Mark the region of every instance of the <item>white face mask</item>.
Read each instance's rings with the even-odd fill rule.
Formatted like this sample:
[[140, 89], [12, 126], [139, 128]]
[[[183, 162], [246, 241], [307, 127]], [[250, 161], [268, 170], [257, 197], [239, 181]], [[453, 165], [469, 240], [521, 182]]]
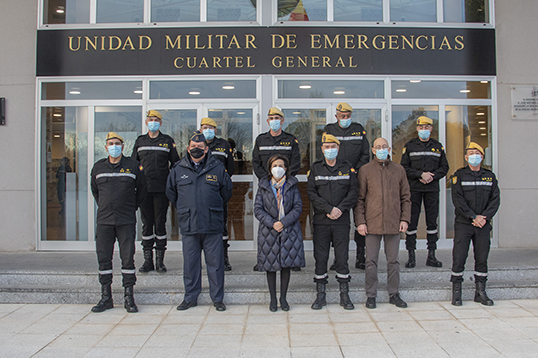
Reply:
[[278, 180], [282, 178], [284, 175], [286, 170], [284, 168], [280, 167], [273, 167], [271, 170], [271, 172], [274, 178]]

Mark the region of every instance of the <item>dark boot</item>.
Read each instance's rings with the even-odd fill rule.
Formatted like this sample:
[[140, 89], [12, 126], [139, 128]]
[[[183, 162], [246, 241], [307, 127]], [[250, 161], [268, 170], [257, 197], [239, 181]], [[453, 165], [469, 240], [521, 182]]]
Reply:
[[328, 281], [327, 278], [323, 278], [325, 279], [313, 279], [316, 283], [317, 296], [315, 301], [312, 305], [311, 308], [315, 310], [320, 310], [323, 306], [327, 305], [326, 298], [326, 285]]
[[451, 304], [455, 306], [462, 306], [462, 283], [460, 282], [453, 282], [452, 289], [452, 300]]
[[436, 259], [435, 254], [435, 250], [431, 249], [429, 250], [428, 251], [428, 255], [426, 263], [426, 266], [437, 267], [442, 267], [442, 262]]
[[224, 270], [227, 271], [231, 271], [232, 269], [232, 267], [229, 260], [228, 253], [228, 248], [230, 245], [228, 244], [228, 240], [223, 240], [224, 262]]
[[482, 304], [483, 305], [489, 306], [493, 306], [494, 302], [488, 297], [485, 290], [486, 284], [486, 282], [481, 282], [477, 281], [476, 283], [475, 281], [476, 287], [475, 296], [474, 301]]
[[91, 311], [97, 313], [102, 312], [108, 309], [112, 309], [113, 307], [113, 300], [111, 290], [111, 285], [109, 284], [107, 285], [102, 285], [101, 288], [101, 292], [102, 294], [101, 299], [98, 303], [98, 304], [93, 307], [92, 307]]
[[416, 264], [415, 250], [408, 250], [408, 260], [405, 264], [405, 267], [408, 268], [413, 268], [417, 265]]
[[339, 281], [340, 289], [340, 304], [344, 309], [349, 310], [353, 310], [354, 306], [350, 299], [349, 294], [349, 281]]
[[155, 264], [156, 268], [156, 271], [160, 273], [165, 273], [167, 270], [166, 266], [164, 264], [164, 260], [165, 250], [157, 250], [156, 248], [156, 260]]
[[130, 313], [134, 313], [138, 312], [138, 309], [135, 303], [133, 293], [133, 286], [129, 286], [131, 287], [125, 287], [124, 294], [124, 308]]
[[365, 248], [363, 247], [361, 248], [357, 248], [356, 259], [355, 268], [363, 270], [365, 270]]
[[139, 268], [139, 272], [147, 272], [151, 271], [155, 269], [153, 261], [153, 250], [151, 249], [149, 250], [145, 250], [143, 251], [144, 257], [144, 264]]

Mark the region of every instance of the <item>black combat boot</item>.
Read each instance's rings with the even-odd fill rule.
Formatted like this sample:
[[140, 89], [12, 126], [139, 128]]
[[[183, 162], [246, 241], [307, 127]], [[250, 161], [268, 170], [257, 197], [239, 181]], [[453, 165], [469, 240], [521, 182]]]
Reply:
[[128, 286], [130, 287], [125, 287], [124, 292], [124, 308], [130, 313], [134, 313], [138, 312], [138, 309], [135, 303], [133, 293], [133, 286]]
[[365, 248], [363, 247], [361, 248], [357, 248], [356, 259], [355, 268], [363, 270], [365, 270]]
[[165, 273], [167, 270], [166, 266], [164, 264], [164, 260], [165, 250], [157, 249], [156, 250], [156, 260], [155, 265], [156, 267], [156, 271], [160, 273]]
[[320, 310], [323, 306], [327, 305], [326, 298], [326, 285], [328, 281], [327, 277], [322, 279], [314, 279], [314, 282], [316, 282], [316, 286], [317, 294], [315, 302], [312, 304], [311, 308], [315, 310]]
[[223, 240], [224, 262], [224, 270], [227, 271], [231, 271], [232, 269], [232, 267], [229, 260], [228, 253], [228, 247], [230, 246], [228, 242], [228, 240]]
[[453, 282], [452, 287], [452, 300], [451, 304], [455, 306], [462, 306], [462, 283], [460, 282]]
[[492, 301], [487, 295], [485, 290], [486, 284], [486, 282], [482, 281], [476, 281], [475, 284], [476, 284], [476, 288], [474, 301], [483, 304], [481, 305], [492, 306], [494, 305], [493, 299]]
[[416, 264], [415, 250], [408, 250], [408, 260], [405, 264], [405, 267], [408, 268], [413, 268], [417, 265]]
[[340, 291], [340, 305], [346, 310], [353, 310], [354, 306], [349, 296], [349, 283], [350, 279], [349, 277], [345, 279], [339, 278], [336, 279], [339, 281]]
[[144, 261], [143, 265], [139, 268], [139, 272], [147, 272], [152, 271], [155, 269], [153, 261], [153, 251], [152, 249], [148, 250], [144, 249], [143, 253], [144, 255]]
[[91, 311], [97, 313], [102, 312], [108, 309], [112, 309], [114, 307], [113, 304], [113, 300], [111, 290], [111, 285], [110, 284], [106, 285], [102, 285], [101, 287], [101, 291], [102, 295], [100, 300], [96, 306], [92, 307]]
[[442, 262], [439, 261], [435, 256], [435, 250], [433, 249], [429, 249], [428, 252], [428, 258], [427, 256], [426, 266], [437, 267], [442, 267]]

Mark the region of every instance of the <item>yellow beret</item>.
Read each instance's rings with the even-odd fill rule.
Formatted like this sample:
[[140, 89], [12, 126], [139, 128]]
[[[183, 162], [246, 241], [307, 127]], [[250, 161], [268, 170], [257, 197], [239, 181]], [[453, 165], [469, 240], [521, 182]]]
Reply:
[[161, 120], [162, 120], [162, 116], [161, 113], [155, 110], [148, 110], [147, 115], [147, 117], [156, 117], [160, 119]]
[[106, 137], [107, 142], [110, 139], [115, 139], [113, 138], [119, 139], [123, 144], [124, 142], [124, 141], [122, 137], [115, 132], [109, 132]]
[[352, 112], [353, 110], [353, 109], [348, 103], [344, 102], [339, 102], [336, 108], [337, 111], [342, 112]]
[[324, 133], [323, 132], [322, 139], [322, 143], [335, 143], [339, 145], [340, 145], [340, 141], [334, 136], [330, 134]]
[[282, 117], [284, 117], [284, 115], [282, 111], [276, 107], [273, 107], [269, 109], [268, 116], [273, 115], [278, 115]]
[[474, 142], [471, 142], [467, 145], [466, 150], [471, 149], [476, 149], [480, 151], [483, 156], [484, 156], [484, 149], [478, 144]]
[[217, 127], [217, 123], [212, 119], [207, 117], [203, 117], [201, 121], [201, 126], [204, 125], [208, 125], [212, 126], [216, 128]]
[[417, 125], [433, 125], [433, 120], [425, 116], [419, 116], [417, 120]]

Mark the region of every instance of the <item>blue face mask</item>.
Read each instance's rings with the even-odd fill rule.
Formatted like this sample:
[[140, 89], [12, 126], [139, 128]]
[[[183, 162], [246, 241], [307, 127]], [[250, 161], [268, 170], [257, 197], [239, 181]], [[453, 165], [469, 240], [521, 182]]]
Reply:
[[112, 158], [116, 158], [120, 156], [122, 152], [122, 145], [110, 145], [106, 147], [109, 154]]
[[376, 150], [376, 156], [378, 159], [383, 161], [387, 159], [388, 155], [388, 148], [384, 148], [386, 149], [380, 149]]
[[269, 123], [270, 129], [276, 132], [280, 129], [281, 125], [281, 124], [280, 120], [270, 120]]
[[338, 153], [338, 149], [336, 148], [332, 148], [328, 149], [324, 149], [323, 151], [324, 155], [327, 160], [333, 160], [337, 157]]
[[423, 140], [427, 140], [430, 136], [431, 132], [428, 130], [419, 130], [418, 132], [419, 138]]
[[472, 154], [474, 155], [469, 155], [468, 160], [469, 165], [473, 166], [474, 167], [478, 166], [481, 162], [482, 160], [482, 156], [478, 154]]
[[157, 121], [148, 121], [148, 122], [147, 126], [149, 131], [154, 132], [158, 131], [160, 127], [160, 123]]
[[349, 119], [340, 119], [339, 123], [342, 128], [348, 128], [350, 125], [352, 121], [351, 122], [351, 118], [347, 118]]
[[212, 140], [215, 136], [215, 130], [213, 129], [204, 129], [202, 131], [207, 141], [208, 140]]

